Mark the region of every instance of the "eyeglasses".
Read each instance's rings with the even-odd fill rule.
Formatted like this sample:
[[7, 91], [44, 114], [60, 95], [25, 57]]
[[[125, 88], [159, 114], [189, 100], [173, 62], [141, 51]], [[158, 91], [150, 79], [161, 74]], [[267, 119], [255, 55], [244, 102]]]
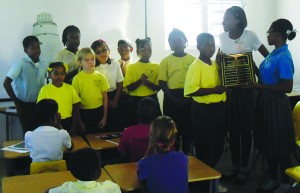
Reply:
[[96, 50], [95, 54], [100, 55], [98, 54], [105, 53], [109, 50], [105, 48], [104, 48], [100, 50]]

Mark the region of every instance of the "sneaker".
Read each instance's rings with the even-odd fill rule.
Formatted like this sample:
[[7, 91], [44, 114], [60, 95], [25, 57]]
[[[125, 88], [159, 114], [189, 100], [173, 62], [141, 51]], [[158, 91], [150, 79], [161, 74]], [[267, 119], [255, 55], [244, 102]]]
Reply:
[[219, 193], [223, 193], [228, 191], [228, 188], [224, 186], [220, 183], [219, 183], [218, 187], [218, 191]]

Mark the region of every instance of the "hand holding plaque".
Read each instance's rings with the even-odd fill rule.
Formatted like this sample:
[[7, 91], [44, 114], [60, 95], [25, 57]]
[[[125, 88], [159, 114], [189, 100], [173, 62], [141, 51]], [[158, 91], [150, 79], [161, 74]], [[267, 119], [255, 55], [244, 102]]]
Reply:
[[222, 57], [221, 64], [222, 85], [227, 87], [240, 86], [250, 83], [255, 82], [255, 75], [253, 71], [253, 66], [252, 53], [242, 53], [238, 54], [228, 55]]

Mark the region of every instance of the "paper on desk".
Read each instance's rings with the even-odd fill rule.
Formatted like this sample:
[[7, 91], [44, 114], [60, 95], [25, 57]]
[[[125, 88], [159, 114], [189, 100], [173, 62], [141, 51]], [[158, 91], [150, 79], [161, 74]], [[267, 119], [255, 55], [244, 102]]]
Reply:
[[10, 151], [20, 153], [25, 153], [29, 152], [28, 148], [25, 147], [25, 143], [23, 142], [19, 142], [21, 143], [13, 144], [13, 145], [2, 148], [1, 150]]

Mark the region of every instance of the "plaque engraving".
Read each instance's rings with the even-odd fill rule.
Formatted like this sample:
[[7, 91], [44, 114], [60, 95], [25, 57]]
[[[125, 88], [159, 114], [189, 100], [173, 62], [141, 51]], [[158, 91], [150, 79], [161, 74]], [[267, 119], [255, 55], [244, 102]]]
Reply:
[[222, 58], [221, 65], [221, 69], [222, 75], [221, 77], [223, 86], [231, 87], [236, 86], [240, 86], [249, 83], [255, 82], [255, 76], [253, 70], [252, 53], [239, 53], [241, 54], [226, 55], [226, 56]]

